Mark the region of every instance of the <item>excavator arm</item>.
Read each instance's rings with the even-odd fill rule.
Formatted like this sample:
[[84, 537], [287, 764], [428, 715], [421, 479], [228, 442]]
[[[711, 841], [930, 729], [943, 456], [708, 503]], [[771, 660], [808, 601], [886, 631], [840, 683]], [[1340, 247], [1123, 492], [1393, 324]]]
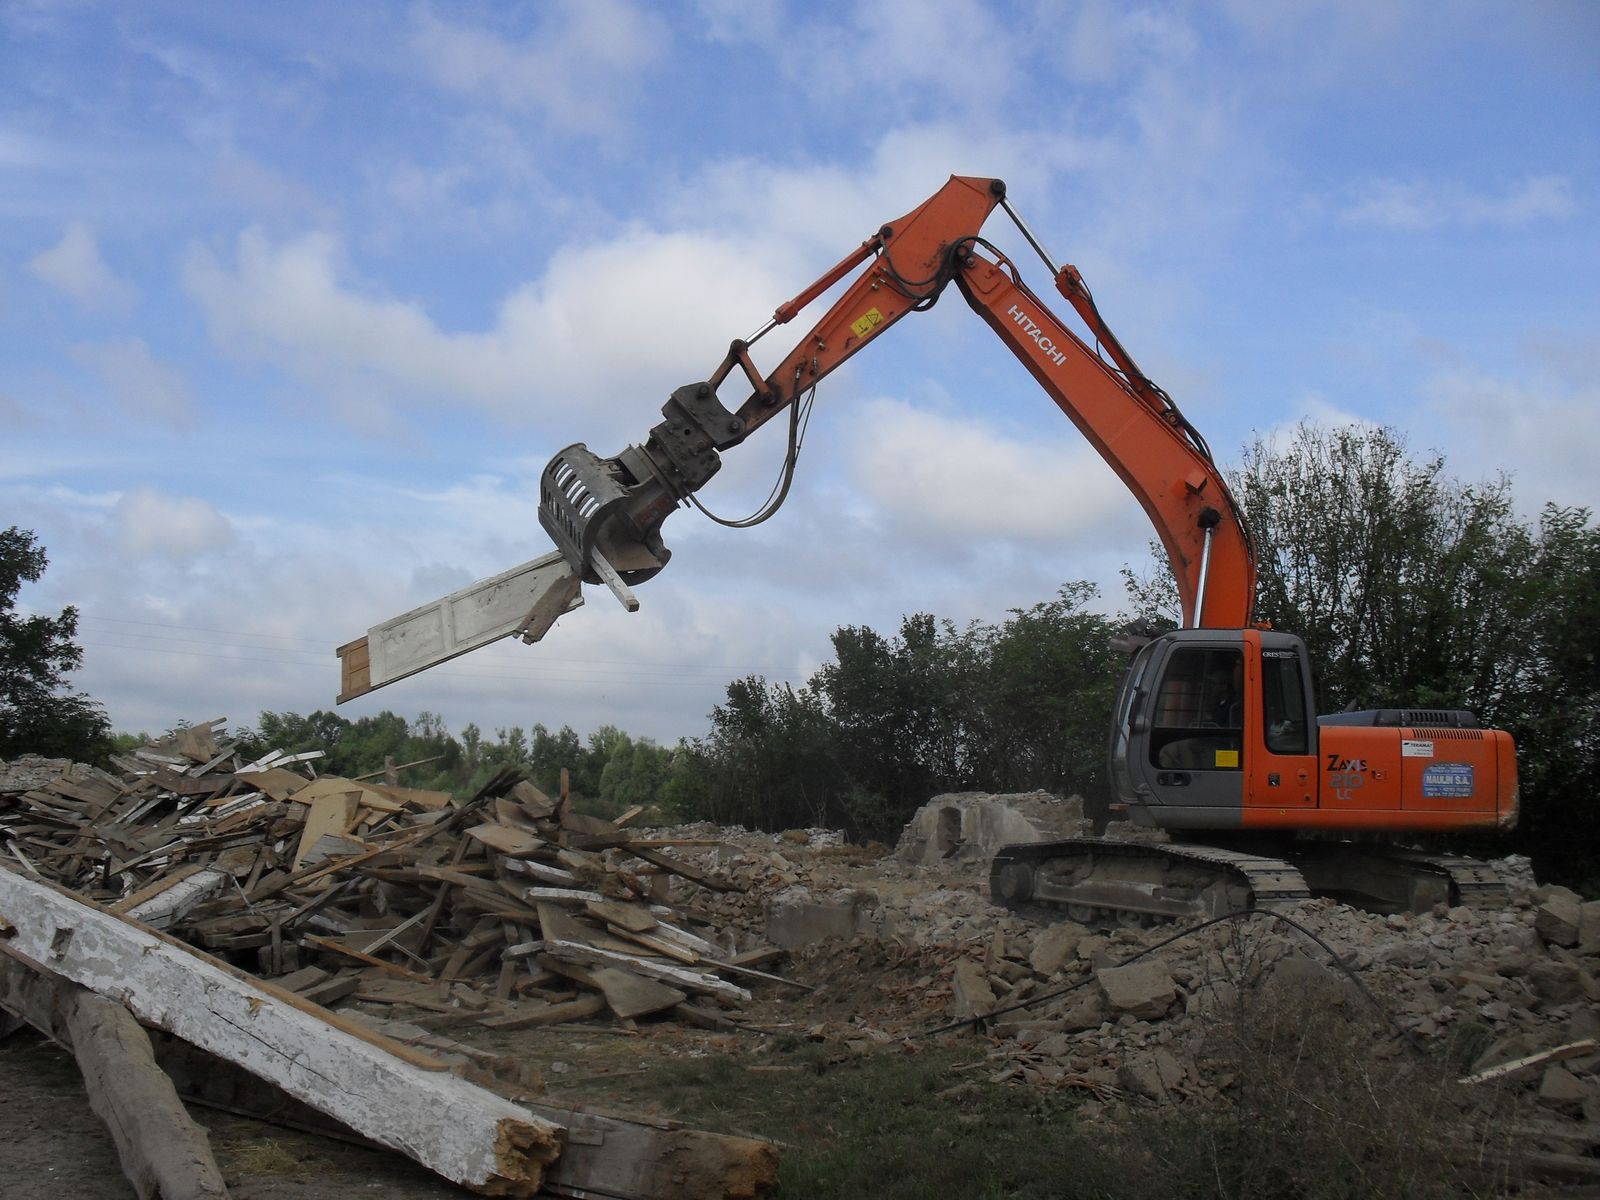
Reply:
[[[721, 451], [741, 442], [757, 428], [789, 408], [792, 446], [795, 408], [818, 382], [908, 314], [929, 308], [951, 282], [1122, 479], [1149, 516], [1172, 565], [1186, 626], [1239, 629], [1252, 621], [1256, 565], [1249, 530], [1205, 444], [1167, 395], [1143, 374], [1104, 322], [1075, 267], [1056, 267], [1008, 203], [1000, 180], [955, 176], [921, 206], [883, 228], [777, 311], [749, 340], [736, 341], [710, 378], [674, 391], [646, 442], [601, 459], [580, 443], [555, 455], [541, 479], [540, 520], [572, 567], [587, 582], [608, 584], [629, 607], [637, 607], [629, 586], [655, 575], [670, 556], [659, 536], [662, 521], [716, 473]], [[1049, 267], [1061, 294], [1071, 303], [1109, 362], [1072, 331], [1025, 285], [1009, 260], [981, 237], [979, 230], [996, 206], [1002, 205]], [[857, 276], [775, 369], [762, 376], [751, 358], [750, 346], [859, 268]], [[752, 389], [737, 410], [724, 408], [717, 391], [736, 369]]]

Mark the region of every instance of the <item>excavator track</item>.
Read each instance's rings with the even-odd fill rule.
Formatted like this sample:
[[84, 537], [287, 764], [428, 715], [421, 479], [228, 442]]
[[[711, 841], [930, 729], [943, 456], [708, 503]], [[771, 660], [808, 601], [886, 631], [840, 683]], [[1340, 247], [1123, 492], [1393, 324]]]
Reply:
[[1329, 896], [1381, 911], [1425, 911], [1437, 903], [1493, 908], [1506, 900], [1506, 886], [1487, 863], [1466, 857], [1371, 844], [1305, 842], [1286, 848], [1282, 857], [1223, 847], [1181, 843], [1151, 844], [1100, 838], [1080, 838], [1001, 847], [990, 864], [991, 898], [1024, 916], [1067, 917], [1084, 924], [1133, 926], [1191, 918], [1207, 918], [1242, 909], [1287, 904], [1317, 896]]
[[1085, 924], [1113, 923], [1130, 926], [1195, 917], [1210, 917], [1238, 909], [1288, 903], [1308, 898], [1313, 894], [1297, 868], [1288, 860], [1220, 847], [1185, 844], [1154, 845], [1100, 838], [1080, 838], [1001, 847], [990, 866], [991, 897], [997, 902], [1025, 914], [1040, 908], [1065, 914]]
[[1441, 903], [1481, 908], [1498, 907], [1507, 901], [1507, 886], [1488, 863], [1464, 856], [1416, 850], [1388, 845], [1308, 842], [1296, 847], [1292, 856], [1316, 894], [1351, 900], [1368, 908], [1421, 912]]

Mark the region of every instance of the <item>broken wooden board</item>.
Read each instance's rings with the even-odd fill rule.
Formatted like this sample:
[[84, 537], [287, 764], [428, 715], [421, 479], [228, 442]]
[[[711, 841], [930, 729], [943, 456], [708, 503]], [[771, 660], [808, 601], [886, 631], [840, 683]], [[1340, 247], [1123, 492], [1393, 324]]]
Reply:
[[399, 1150], [453, 1182], [485, 1194], [530, 1196], [539, 1189], [546, 1167], [560, 1152], [561, 1129], [484, 1089], [424, 1065], [430, 1059], [369, 1032], [132, 921], [84, 903], [62, 890], [0, 867], [0, 916], [16, 930], [6, 941], [6, 952], [89, 989], [118, 997], [143, 1022], [168, 1031], [267, 1080], [385, 1146]]
[[341, 669], [340, 704], [508, 636], [515, 635], [530, 643], [539, 640], [561, 615], [583, 605], [579, 580], [557, 550], [369, 628], [367, 635], [337, 648]]
[[356, 791], [324, 793], [314, 799], [308, 809], [293, 867], [297, 871], [302, 868], [311, 849], [324, 834], [331, 834], [341, 837], [350, 831], [356, 821], [359, 797]]
[[279, 766], [257, 771], [243, 771], [238, 774], [237, 778], [277, 800], [283, 800], [310, 782], [306, 777]]
[[156, 929], [165, 929], [191, 908], [201, 903], [233, 882], [233, 877], [225, 871], [214, 868], [189, 869], [185, 868], [179, 871], [168, 885], [126, 907], [119, 906], [119, 910]]
[[[566, 1129], [567, 1145], [546, 1172], [543, 1194], [597, 1200], [757, 1200], [777, 1187], [778, 1149], [767, 1141], [695, 1130], [662, 1118], [584, 1108], [572, 1109], [533, 1098], [525, 1102], [532, 1112]], [[273, 1087], [189, 1046], [158, 1034], [154, 1039], [159, 1060], [186, 1098], [298, 1128], [311, 1128], [352, 1141], [347, 1131]], [[392, 1022], [381, 1022], [380, 1030], [439, 1050], [494, 1060], [498, 1057]]]
[[588, 967], [599, 966], [617, 966], [670, 985], [747, 1003], [752, 999], [750, 992], [714, 976], [579, 942], [546, 935], [545, 953]]
[[188, 1115], [167, 1075], [157, 1066], [150, 1040], [133, 1016], [118, 1003], [0, 951], [0, 1006], [21, 1016], [42, 1033], [70, 1049], [78, 1062], [91, 1107], [110, 1132], [124, 1173], [140, 1200], [226, 1200], [228, 1193], [204, 1132]]
[[768, 1195], [777, 1185], [779, 1154], [772, 1143], [744, 1137], [717, 1134], [680, 1127], [676, 1122], [595, 1111], [577, 1111], [530, 1101], [529, 1109], [558, 1120], [568, 1131], [568, 1146], [551, 1173], [546, 1187], [556, 1195], [575, 1197], [618, 1197], [624, 1200], [753, 1200]]
[[511, 856], [530, 854], [547, 846], [546, 840], [528, 831], [495, 822], [488, 822], [466, 829], [466, 835], [499, 853]]
[[686, 994], [658, 981], [641, 977], [632, 972], [615, 967], [606, 967], [592, 972], [592, 978], [599, 984], [607, 1005], [619, 1020], [630, 1020], [669, 1009], [686, 1000]]

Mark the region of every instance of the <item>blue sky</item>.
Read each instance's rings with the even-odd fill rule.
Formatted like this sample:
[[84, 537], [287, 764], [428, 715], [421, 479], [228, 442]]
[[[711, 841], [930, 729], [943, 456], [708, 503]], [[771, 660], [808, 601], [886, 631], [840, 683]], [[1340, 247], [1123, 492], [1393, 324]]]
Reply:
[[[1469, 481], [1509, 471], [1520, 505], [1600, 503], [1593, 462], [1600, 451], [1600, 116], [1600, 5], [1580, 0], [1435, 4], [1398, 2], [1016, 3], [940, 0], [885, 6], [717, 0], [681, 3], [217, 4], [0, 0], [0, 523], [33, 529], [50, 551], [51, 570], [22, 600], [41, 612], [77, 604], [87, 662], [76, 678], [125, 730], [330, 706], [338, 684], [333, 648], [380, 620], [548, 550], [534, 513], [538, 470], [572, 440], [608, 454], [644, 437], [671, 389], [707, 375], [726, 347], [884, 222], [916, 206], [951, 174], [998, 176], [1053, 256], [1081, 267], [1113, 329], [1230, 463], [1249, 439], [1309, 418], [1394, 425]], [[750, 673], [802, 683], [842, 623], [894, 630], [903, 612], [991, 620], [1090, 578], [1118, 605], [1117, 566], [1147, 558], [1144, 515], [954, 292], [823, 382], [788, 506], [759, 530], [729, 532], [687, 512], [664, 527], [676, 557], [629, 616], [601, 589], [535, 649], [502, 644], [344, 707], [347, 714], [433, 710], [453, 728], [610, 723], [664, 740], [700, 733], [727, 680]], [[743, 516], [766, 494], [782, 450], [778, 429], [735, 449], [702, 497], [715, 511]], [[1050, 281], [1001, 217], [987, 228], [1041, 293]], [[770, 368], [804, 329], [804, 317], [757, 348]]]

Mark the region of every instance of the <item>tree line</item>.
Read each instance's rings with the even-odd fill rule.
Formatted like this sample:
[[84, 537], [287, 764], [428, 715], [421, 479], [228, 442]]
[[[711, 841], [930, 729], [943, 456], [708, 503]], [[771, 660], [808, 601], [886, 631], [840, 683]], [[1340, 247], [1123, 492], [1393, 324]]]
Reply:
[[[588, 811], [613, 812], [634, 804], [655, 805], [664, 816], [770, 828], [811, 825], [845, 828], [856, 837], [889, 839], [930, 796], [955, 789], [1103, 794], [1110, 707], [1124, 661], [1111, 642], [1129, 624], [1171, 626], [1176, 592], [1154, 546], [1150, 562], [1126, 573], [1131, 610], [1110, 616], [1094, 611], [1095, 589], [1079, 581], [1002, 621], [959, 626], [926, 612], [909, 615], [891, 633], [850, 625], [833, 632], [831, 659], [799, 687], [753, 675], [730, 682], [703, 735], [666, 747], [607, 725], [583, 738], [570, 727], [449, 731], [434, 713], [408, 720], [389, 711], [354, 721], [330, 713], [263, 713], [249, 736], [253, 747], [326, 750], [325, 769], [353, 776], [424, 759], [407, 781], [461, 792], [503, 765], [520, 764], [548, 791], [566, 768], [571, 789]], [[1532, 518], [1519, 515], [1507, 478], [1467, 484], [1451, 476], [1441, 455], [1415, 456], [1395, 430], [1306, 424], [1281, 441], [1256, 438], [1228, 478], [1258, 541], [1258, 617], [1306, 638], [1324, 713], [1349, 707], [1464, 706], [1518, 740], [1523, 819], [1509, 846], [1533, 855], [1540, 876], [1600, 890], [1600, 824], [1590, 818], [1591, 790], [1600, 762], [1600, 531], [1585, 507], [1549, 505]], [[20, 581], [36, 579], [46, 560], [29, 535], [14, 528], [0, 540], [0, 756], [23, 749], [97, 751], [111, 745], [99, 706], [64, 687], [64, 674], [79, 663], [73, 609], [56, 618], [16, 618], [11, 611]]]

